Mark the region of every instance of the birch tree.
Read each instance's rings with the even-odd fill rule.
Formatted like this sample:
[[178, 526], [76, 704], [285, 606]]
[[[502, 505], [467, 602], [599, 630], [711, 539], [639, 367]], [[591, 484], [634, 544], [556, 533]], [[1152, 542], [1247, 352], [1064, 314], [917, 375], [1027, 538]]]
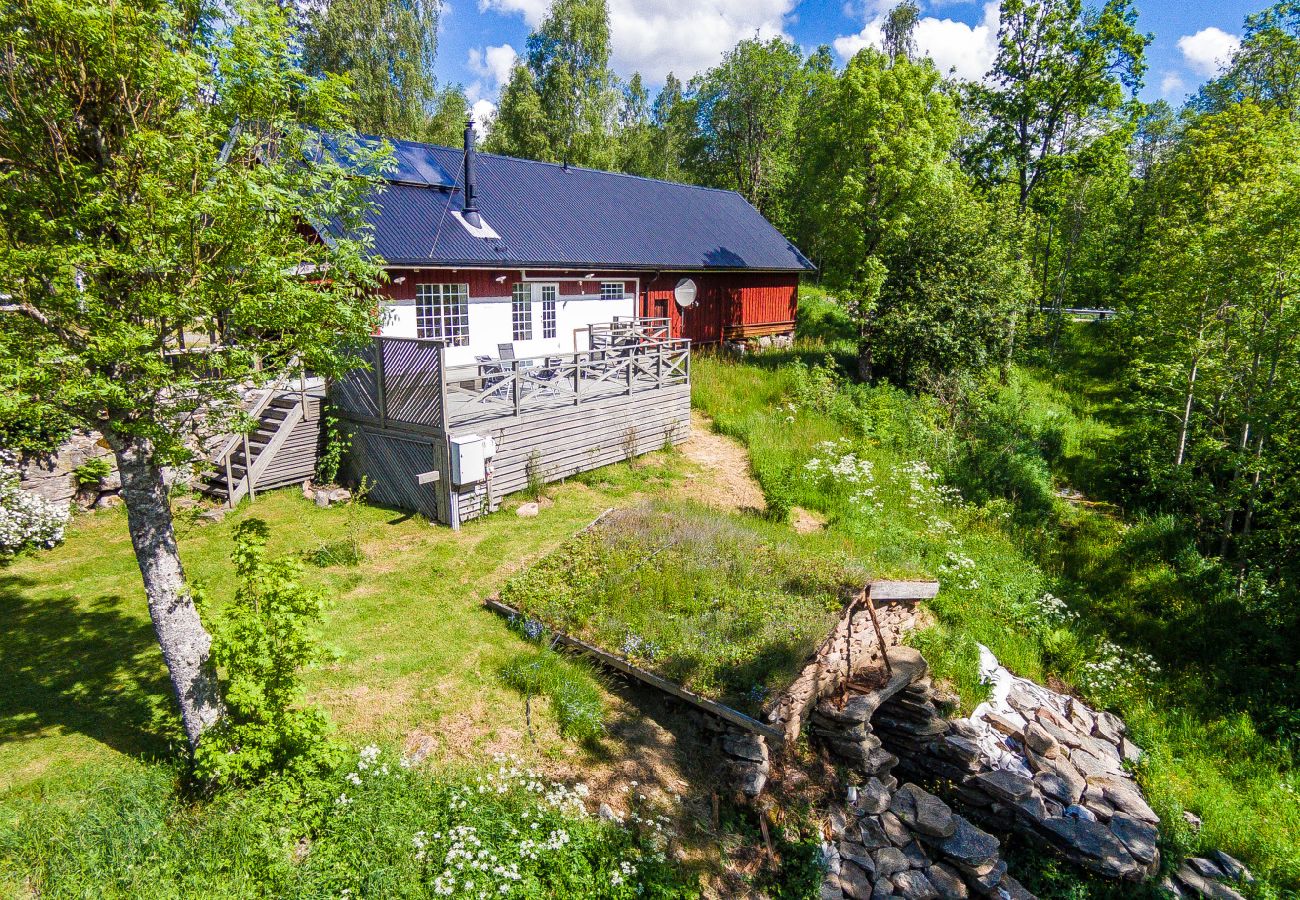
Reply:
[[[334, 131], [344, 148], [350, 143], [340, 123], [349, 99], [338, 78], [304, 79], [283, 9], [269, 0], [203, 5], [175, 0], [14, 0], [0, 8], [0, 295], [0, 386], [22, 402], [60, 411], [76, 424], [102, 432], [119, 465], [130, 534], [151, 615], [191, 747], [223, 713], [207, 633], [196, 609], [177, 547], [163, 468], [195, 462], [194, 432], [219, 430], [239, 421], [238, 386], [280, 372], [294, 357], [327, 376], [345, 368], [349, 344], [365, 339], [375, 324], [370, 293], [378, 273], [359, 219], [373, 186], [364, 175], [384, 163], [377, 152], [362, 146], [325, 155], [304, 120]], [[325, 244], [304, 237], [307, 223], [333, 224], [336, 238]]]

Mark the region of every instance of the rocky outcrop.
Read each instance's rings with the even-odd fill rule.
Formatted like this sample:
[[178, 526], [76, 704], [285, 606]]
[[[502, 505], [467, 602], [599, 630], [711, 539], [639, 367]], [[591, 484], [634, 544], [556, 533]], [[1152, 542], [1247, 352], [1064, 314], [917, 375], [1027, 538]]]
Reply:
[[870, 725], [883, 750], [898, 758], [900, 772], [927, 782], [952, 784], [954, 795], [975, 820], [992, 829], [1024, 832], [1079, 866], [1109, 878], [1136, 881], [1151, 877], [1159, 867], [1158, 819], [1124, 765], [1125, 759], [1136, 759], [1141, 751], [1129, 741], [1124, 723], [1110, 713], [1091, 710], [1076, 699], [1059, 695], [997, 667], [1001, 672], [985, 671], [994, 688], [993, 697], [968, 719], [946, 720], [938, 709], [928, 679], [917, 680], [881, 703]]
[[1007, 873], [1007, 865], [1000, 857], [1000, 841], [956, 812], [943, 800], [912, 783], [891, 790], [892, 777], [882, 779], [872, 776], [861, 785], [848, 788], [846, 807], [831, 811], [831, 833], [822, 850], [827, 872], [819, 895], [825, 900], [869, 900], [873, 898], [897, 897], [912, 900], [964, 900], [971, 897], [995, 897], [1009, 900], [1033, 897]]
[[[120, 490], [121, 484], [112, 453], [98, 432], [78, 430], [72, 433], [55, 453], [36, 453], [24, 452], [19, 459], [19, 470], [22, 488], [52, 502], [61, 503], [74, 503], [86, 509], [98, 505], [102, 497], [116, 496]], [[105, 459], [110, 473], [96, 483], [80, 484], [76, 471], [93, 460]], [[110, 505], [111, 501], [105, 500], [101, 505]]]
[[1173, 875], [1162, 880], [1161, 885], [1169, 895], [1182, 898], [1206, 898], [1210, 900], [1244, 900], [1243, 895], [1230, 885], [1235, 883], [1239, 886], [1254, 883], [1254, 877], [1247, 867], [1231, 856], [1221, 851], [1215, 851], [1207, 857], [1196, 857], [1186, 860]]
[[337, 503], [345, 503], [352, 499], [352, 493], [347, 488], [343, 488], [336, 485], [316, 485], [309, 480], [302, 483], [302, 490], [304, 498], [315, 503], [316, 506], [324, 508]]

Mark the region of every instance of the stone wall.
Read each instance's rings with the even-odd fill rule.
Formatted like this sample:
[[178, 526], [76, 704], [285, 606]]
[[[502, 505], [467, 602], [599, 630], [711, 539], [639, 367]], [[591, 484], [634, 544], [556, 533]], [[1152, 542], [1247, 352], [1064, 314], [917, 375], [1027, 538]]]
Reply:
[[[98, 432], [77, 430], [55, 452], [38, 454], [25, 452], [19, 456], [19, 469], [22, 488], [36, 494], [49, 501], [75, 503], [84, 508], [112, 504], [120, 489], [121, 484], [112, 452]], [[76, 469], [93, 459], [106, 459], [111, 467], [110, 473], [96, 485], [79, 485], [75, 473]]]
[[[796, 741], [811, 712], [822, 699], [840, 690], [855, 672], [879, 669], [883, 664], [883, 652], [865, 606], [856, 605], [843, 615], [832, 632], [788, 688], [775, 699], [764, 715], [768, 723], [785, 733], [787, 741]], [[887, 602], [876, 606], [876, 616], [888, 647], [897, 646], [918, 621], [915, 602]]]

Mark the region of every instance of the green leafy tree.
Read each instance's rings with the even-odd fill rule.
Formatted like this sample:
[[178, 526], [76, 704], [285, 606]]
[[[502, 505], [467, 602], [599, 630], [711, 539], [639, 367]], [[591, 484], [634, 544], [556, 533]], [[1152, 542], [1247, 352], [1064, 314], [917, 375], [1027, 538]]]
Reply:
[[661, 177], [656, 162], [657, 158], [654, 140], [655, 128], [652, 120], [649, 96], [639, 73], [635, 73], [624, 87], [617, 128], [618, 156], [615, 166], [620, 172], [650, 177]]
[[486, 143], [492, 151], [548, 161], [607, 168], [615, 163], [616, 149], [611, 139], [618, 106], [617, 81], [609, 66], [610, 44], [607, 0], [556, 0], [538, 30], [529, 36], [523, 65], [517, 66], [503, 91], [497, 117]]
[[1110, 0], [1098, 11], [1085, 11], [1080, 0], [1002, 0], [998, 52], [991, 74], [991, 87], [973, 89], [972, 96], [983, 109], [987, 130], [976, 154], [985, 157], [984, 169], [1011, 180], [1017, 189], [1021, 210], [1027, 209], [1033, 197], [1101, 132], [1117, 127], [1116, 118], [1125, 108], [1127, 98], [1137, 91], [1145, 68], [1143, 57], [1149, 38], [1135, 30], [1136, 14], [1127, 0]]
[[348, 76], [355, 92], [346, 118], [357, 131], [394, 138], [423, 139], [442, 101], [449, 99], [437, 91], [434, 69], [441, 0], [330, 0], [306, 13], [302, 30], [303, 66], [310, 75], [329, 73]]
[[1300, 116], [1300, 2], [1296, 0], [1282, 0], [1271, 7], [1246, 17], [1242, 43], [1225, 72], [1202, 87], [1193, 104], [1199, 109], [1208, 112], [1225, 109], [1232, 104], [1246, 100], [1283, 109], [1293, 118]]
[[320, 624], [324, 603], [320, 592], [302, 585], [302, 565], [291, 558], [268, 560], [266, 551], [269, 529], [263, 520], [247, 519], [235, 527], [233, 560], [239, 581], [234, 598], [217, 619], [212, 653], [221, 670], [227, 713], [205, 736], [196, 756], [196, 775], [217, 784], [250, 783], [276, 773], [305, 776], [328, 764], [331, 758], [328, 720], [321, 710], [305, 706], [301, 669], [321, 659], [320, 641], [314, 629]]
[[1017, 314], [1032, 292], [1030, 276], [1019, 253], [1015, 208], [1002, 209], [979, 196], [960, 179], [947, 190], [928, 197], [907, 229], [891, 239], [880, 253], [887, 276], [882, 282], [872, 315], [872, 363], [875, 373], [886, 374], [896, 383], [933, 389], [963, 373], [978, 372], [1000, 364], [1005, 357]]
[[853, 57], [810, 123], [811, 140], [805, 163], [817, 173], [809, 198], [820, 229], [821, 260], [827, 277], [857, 298], [851, 311], [859, 326], [859, 376], [872, 378], [878, 296], [886, 276], [884, 259], [891, 244], [904, 238], [918, 217], [926, 214], [926, 201], [950, 192], [961, 174], [949, 160], [960, 124], [955, 106], [941, 88], [941, 76], [927, 59], [917, 63], [901, 58], [891, 63], [883, 53], [868, 47]]
[[547, 114], [544, 109], [531, 72], [525, 64], [517, 62], [510, 78], [503, 88], [498, 109], [484, 144], [484, 150], [528, 159], [554, 160], [554, 152], [543, 124]]
[[779, 227], [786, 225], [790, 201], [787, 188], [793, 173], [804, 64], [798, 47], [780, 37], [765, 41], [757, 39], [744, 40], [726, 54], [721, 63], [691, 81], [697, 128], [689, 165], [698, 181], [738, 191]]
[[913, 0], [905, 0], [886, 13], [883, 29], [883, 50], [892, 61], [900, 58], [913, 59], [918, 51], [915, 39], [915, 30], [920, 18], [920, 6]]
[[[359, 218], [375, 185], [319, 148], [317, 133], [300, 125], [305, 119], [348, 140], [343, 122], [350, 97], [339, 78], [303, 79], [284, 10], [267, 0], [208, 6], [153, 0], [127, 4], [101, 0], [19, 0], [0, 9], [4, 45], [0, 68], [6, 91], [0, 133], [4, 188], [0, 200], [0, 385], [23, 403], [58, 412], [75, 425], [102, 432], [117, 461], [132, 540], [151, 614], [191, 746], [223, 713], [208, 637], [191, 597], [174, 532], [163, 468], [195, 461], [195, 435], [243, 425], [238, 385], [280, 373], [294, 359], [327, 376], [347, 367], [349, 346], [365, 340], [376, 324], [371, 295], [379, 273]], [[337, 222], [338, 238], [326, 244], [304, 237], [304, 224]], [[385, 161], [362, 147], [352, 149], [363, 171], [374, 171]]]
[[464, 125], [471, 113], [468, 99], [462, 88], [458, 85], [438, 90], [432, 111], [424, 127], [421, 140], [445, 146], [462, 146]]
[[685, 156], [695, 128], [694, 102], [686, 96], [682, 82], [670, 71], [653, 104], [651, 112], [652, 130], [650, 136], [651, 146], [650, 173], [655, 177], [678, 181], [689, 180], [689, 175], [684, 169]]

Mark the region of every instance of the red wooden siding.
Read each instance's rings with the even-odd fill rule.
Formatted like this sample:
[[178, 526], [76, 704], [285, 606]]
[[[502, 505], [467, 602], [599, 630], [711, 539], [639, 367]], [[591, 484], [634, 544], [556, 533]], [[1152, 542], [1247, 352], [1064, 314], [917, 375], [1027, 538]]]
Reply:
[[744, 273], [690, 274], [697, 286], [697, 303], [684, 311], [673, 300], [673, 290], [683, 273], [662, 274], [646, 282], [640, 311], [643, 316], [667, 316], [672, 319], [674, 336], [686, 337], [697, 343], [711, 343], [726, 339], [737, 339], [790, 332], [794, 329], [798, 280], [797, 274], [763, 273]]
[[[714, 343], [724, 340], [793, 332], [797, 302], [798, 273], [598, 273], [593, 278], [579, 282], [562, 281], [561, 294], [599, 295], [602, 281], [623, 281], [625, 293], [632, 294], [637, 288], [636, 276], [640, 278], [639, 315], [671, 318], [673, 337], [686, 337], [697, 343]], [[511, 297], [513, 286], [520, 281], [520, 270], [465, 269], [390, 269], [379, 294], [392, 301], [414, 301], [417, 283], [468, 283], [470, 298]], [[691, 277], [697, 283], [697, 302], [685, 311], [676, 304], [672, 291], [681, 277]], [[527, 270], [530, 279], [575, 277], [575, 273]]]

